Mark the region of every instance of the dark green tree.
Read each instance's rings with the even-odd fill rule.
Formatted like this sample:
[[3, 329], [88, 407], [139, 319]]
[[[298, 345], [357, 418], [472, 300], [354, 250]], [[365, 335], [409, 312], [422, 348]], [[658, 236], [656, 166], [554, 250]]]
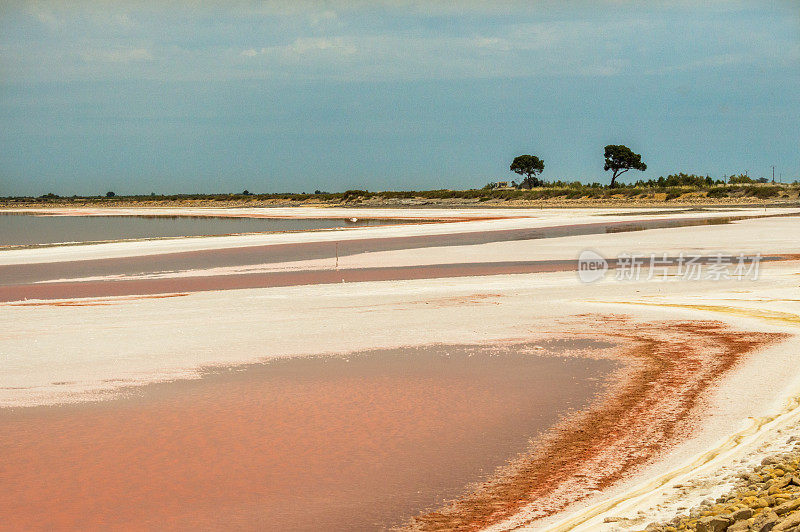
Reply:
[[739, 174], [738, 176], [732, 175], [729, 178], [728, 182], [731, 184], [750, 184], [755, 182], [745, 174]]
[[510, 166], [510, 170], [520, 175], [526, 176], [520, 184], [520, 187], [532, 188], [534, 186], [539, 186], [543, 183], [535, 176], [544, 170], [544, 162], [536, 156], [526, 155], [516, 156]]
[[617, 176], [632, 169], [643, 171], [647, 169], [647, 165], [641, 161], [641, 155], [633, 152], [627, 146], [621, 145], [607, 145], [605, 148], [605, 164], [604, 171], [612, 170], [613, 172], [610, 186], [615, 188]]

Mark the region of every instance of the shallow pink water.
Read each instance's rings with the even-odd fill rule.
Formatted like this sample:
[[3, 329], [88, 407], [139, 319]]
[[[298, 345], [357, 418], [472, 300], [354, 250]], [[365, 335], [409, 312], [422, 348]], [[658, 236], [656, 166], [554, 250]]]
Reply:
[[[0, 410], [0, 475], [5, 489], [0, 490], [0, 529], [191, 529], [352, 530], [385, 528], [462, 493], [468, 483], [486, 478], [498, 465], [526, 448], [529, 438], [546, 429], [570, 409], [582, 408], [601, 387], [601, 379], [613, 365], [607, 361], [525, 354], [518, 348], [439, 347], [373, 352], [341, 358], [298, 358], [232, 370], [213, 371], [201, 380], [160, 384], [132, 390], [130, 395], [111, 401], [77, 405]], [[569, 342], [546, 346], [554, 354], [570, 347]]]

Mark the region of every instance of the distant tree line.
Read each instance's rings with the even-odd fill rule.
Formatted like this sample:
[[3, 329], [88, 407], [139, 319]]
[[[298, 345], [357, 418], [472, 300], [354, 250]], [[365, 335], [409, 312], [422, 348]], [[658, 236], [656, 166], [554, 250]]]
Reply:
[[[696, 176], [692, 174], [676, 174], [660, 179], [619, 184], [614, 188], [597, 182], [585, 184], [579, 181], [554, 181], [529, 189], [497, 187], [493, 182], [481, 189], [394, 190], [384, 191], [350, 190], [343, 192], [296, 193], [210, 194], [134, 195], [108, 197], [104, 195], [60, 197], [55, 194], [46, 194], [37, 198], [24, 196], [1, 198], [0, 204], [8, 206], [36, 203], [78, 204], [82, 205], [130, 202], [175, 202], [182, 205], [185, 201], [203, 201], [225, 205], [230, 203], [259, 205], [263, 201], [273, 205], [277, 201], [289, 204], [300, 204], [306, 201], [337, 204], [360, 204], [370, 202], [376, 203], [406, 200], [421, 201], [453, 200], [478, 201], [514, 201], [545, 200], [553, 198], [574, 199], [635, 198], [665, 199], [669, 201], [687, 194], [697, 197], [720, 198], [797, 199], [800, 192], [800, 183], [771, 185], [740, 175], [729, 176], [722, 180], [714, 180], [714, 186], [698, 186], [685, 183], [707, 183], [707, 176]], [[667, 183], [684, 183], [668, 186]]]
[[[725, 185], [769, 184], [769, 179], [762, 178], [753, 179], [744, 174], [732, 175], [728, 176], [723, 179], [714, 179], [708, 175], [705, 176], [681, 172], [677, 174], [671, 174], [665, 177], [661, 176], [656, 179], [640, 180], [630, 183], [615, 183], [616, 188], [632, 187], [641, 188], [659, 188], [682, 187], [707, 188]], [[603, 188], [609, 186], [597, 182], [589, 183], [583, 183], [579, 181], [570, 181], [557, 180], [553, 181], [540, 181], [536, 186], [541, 187], [564, 188]], [[499, 188], [499, 182], [490, 182], [483, 188], [487, 190]], [[511, 188], [531, 188], [524, 186], [519, 186], [513, 180]], [[797, 180], [792, 184], [797, 185]]]
[[[638, 180], [628, 185], [617, 182], [618, 177], [629, 170], [645, 171], [648, 166], [643, 162], [640, 154], [635, 153], [625, 145], [607, 145], [604, 150], [604, 171], [612, 171], [612, 176], [609, 188], [624, 187], [649, 188], [693, 187], [704, 188], [730, 184], [740, 185], [747, 184], [765, 184], [769, 182], [766, 178], [751, 179], [746, 174], [732, 175], [723, 179], [713, 179], [709, 176], [681, 173], [662, 176], [656, 179]], [[556, 181], [548, 182], [539, 178], [545, 167], [543, 160], [537, 156], [525, 154], [514, 157], [509, 170], [524, 177], [519, 183], [512, 180], [509, 187], [507, 182], [490, 182], [482, 189], [489, 190], [500, 188], [531, 189], [538, 187], [569, 188], [602, 188], [606, 186], [598, 183], [584, 184], [577, 181], [572, 182]]]

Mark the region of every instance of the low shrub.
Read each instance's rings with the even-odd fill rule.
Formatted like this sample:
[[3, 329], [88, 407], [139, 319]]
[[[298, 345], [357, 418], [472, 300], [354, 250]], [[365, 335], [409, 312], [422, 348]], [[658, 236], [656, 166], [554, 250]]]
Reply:
[[776, 186], [754, 186], [748, 187], [745, 191], [745, 196], [755, 197], [761, 199], [766, 199], [778, 196], [780, 193], [780, 188]]
[[710, 198], [720, 198], [729, 196], [729, 191], [728, 187], [717, 187], [711, 189], [707, 192], [706, 196]]

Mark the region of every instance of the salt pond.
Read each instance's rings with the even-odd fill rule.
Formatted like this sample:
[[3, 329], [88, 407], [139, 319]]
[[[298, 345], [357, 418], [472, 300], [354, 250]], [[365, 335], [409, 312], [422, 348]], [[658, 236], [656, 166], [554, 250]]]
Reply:
[[12, 213], [0, 213], [0, 246], [18, 246], [81, 242], [91, 242], [188, 236], [202, 236], [268, 232], [301, 231], [408, 223], [409, 220], [345, 218], [259, 218], [233, 217], [193, 216], [59, 216]]
[[363, 352], [333, 357], [299, 357], [240, 367], [209, 370], [202, 379], [149, 385], [107, 402], [0, 410], [0, 444], [6, 488], [0, 495], [0, 511], [10, 528], [173, 528], [186, 529], [257, 528], [279, 530], [352, 530], [379, 529], [394, 525], [463, 493], [469, 483], [484, 480], [508, 459], [527, 449], [530, 438], [551, 426], [569, 410], [583, 408], [603, 387], [603, 377], [616, 366], [614, 361], [565, 356], [572, 349], [591, 349], [592, 340], [562, 340], [498, 347], [445, 345]]

